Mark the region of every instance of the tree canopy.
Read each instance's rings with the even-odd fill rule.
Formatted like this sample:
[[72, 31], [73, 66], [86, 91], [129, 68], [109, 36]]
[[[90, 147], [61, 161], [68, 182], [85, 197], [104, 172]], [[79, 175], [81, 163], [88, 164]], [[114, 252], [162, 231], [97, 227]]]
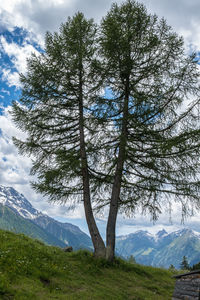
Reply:
[[[199, 120], [199, 71], [195, 54], [187, 56], [184, 51], [183, 39], [176, 34], [164, 19], [159, 20], [157, 16], [149, 14], [144, 6], [137, 2], [129, 0], [120, 5], [114, 4], [99, 26], [95, 25], [93, 20], [86, 20], [82, 13], [78, 13], [60, 26], [60, 33], [46, 33], [45, 52], [38, 56], [33, 55], [28, 61], [28, 73], [20, 76], [23, 87], [20, 103], [14, 101], [12, 114], [15, 123], [28, 134], [26, 141], [14, 140], [21, 153], [33, 156], [32, 174], [37, 174], [39, 180], [32, 185], [36, 190], [49, 196], [51, 201], [66, 202], [70, 199], [73, 203], [83, 201], [88, 225], [97, 256], [105, 256], [110, 260], [114, 258], [116, 220], [119, 210], [133, 213], [139, 207], [150, 212], [153, 219], [157, 219], [163, 207], [175, 200], [181, 203], [184, 214], [194, 207], [199, 208], [200, 185], [199, 178], [200, 163], [199, 158], [199, 139], [200, 135]], [[100, 235], [94, 219], [92, 203], [99, 209], [109, 206], [106, 247]]]

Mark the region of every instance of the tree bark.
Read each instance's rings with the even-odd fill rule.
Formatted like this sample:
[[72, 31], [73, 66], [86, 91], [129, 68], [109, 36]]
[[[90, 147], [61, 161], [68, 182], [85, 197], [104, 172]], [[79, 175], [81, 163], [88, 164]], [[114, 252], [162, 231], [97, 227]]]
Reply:
[[93, 213], [91, 202], [89, 178], [88, 166], [86, 150], [85, 145], [84, 126], [83, 107], [83, 102], [82, 79], [82, 72], [80, 68], [79, 79], [79, 122], [80, 142], [80, 146], [81, 168], [82, 172], [83, 188], [83, 198], [85, 215], [88, 227], [91, 237], [94, 248], [94, 255], [97, 257], [105, 257], [106, 252], [105, 245], [97, 227], [95, 219]]
[[110, 261], [113, 261], [115, 255], [115, 251], [116, 225], [118, 210], [118, 206], [120, 194], [122, 177], [123, 173], [123, 168], [125, 159], [125, 155], [127, 140], [127, 125], [129, 97], [129, 76], [126, 80], [125, 89], [125, 95], [123, 113], [122, 129], [120, 142], [119, 149], [118, 160], [115, 175], [112, 191], [110, 205], [108, 220], [107, 226], [106, 239], [106, 259]]

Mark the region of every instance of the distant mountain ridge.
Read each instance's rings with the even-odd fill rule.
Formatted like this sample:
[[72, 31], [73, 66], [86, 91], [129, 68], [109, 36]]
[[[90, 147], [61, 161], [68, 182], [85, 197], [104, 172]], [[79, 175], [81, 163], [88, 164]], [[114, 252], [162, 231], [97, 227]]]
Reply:
[[160, 231], [154, 235], [146, 231], [138, 231], [125, 236], [121, 236], [117, 237], [116, 242], [116, 251], [121, 255], [127, 258], [133, 255], [138, 263], [148, 265], [164, 267], [168, 268], [172, 264], [179, 269], [183, 256], [186, 256], [190, 265], [192, 265], [200, 261], [200, 233], [192, 230], [184, 228], [184, 229], [176, 231], [171, 233], [167, 233], [164, 229]]
[[[9, 214], [10, 222], [6, 219], [5, 210], [4, 208], [4, 215], [3, 212], [0, 217], [0, 228], [5, 229], [12, 230], [10, 224], [15, 228], [15, 232], [19, 232], [24, 233], [29, 235], [26, 229], [28, 228], [32, 228], [32, 236], [40, 239], [46, 242], [46, 243], [64, 247], [65, 245], [69, 245], [76, 249], [84, 248], [88, 249], [92, 249], [92, 243], [90, 237], [79, 229], [79, 227], [69, 223], [63, 223], [59, 222], [48, 216], [40, 212], [32, 206], [30, 202], [21, 194], [11, 187], [7, 187], [0, 185], [0, 211], [3, 211], [3, 207], [9, 208], [6, 211], [8, 216]], [[24, 226], [21, 226], [23, 222]], [[30, 226], [32, 223], [32, 227]]]

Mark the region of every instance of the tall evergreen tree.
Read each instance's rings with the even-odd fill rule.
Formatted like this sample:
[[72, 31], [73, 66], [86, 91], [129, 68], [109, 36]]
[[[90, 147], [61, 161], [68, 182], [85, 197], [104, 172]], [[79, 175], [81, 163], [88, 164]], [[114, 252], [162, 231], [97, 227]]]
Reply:
[[[200, 183], [198, 177], [200, 164], [199, 157], [199, 139], [200, 133], [198, 112], [200, 91], [199, 86], [199, 73], [195, 56], [185, 57], [183, 40], [176, 35], [163, 19], [159, 20], [155, 15], [149, 15], [144, 6], [134, 1], [128, 1], [119, 6], [115, 3], [101, 23], [98, 38], [98, 52], [97, 54], [96, 28], [91, 20], [85, 20], [83, 15], [79, 13], [62, 25], [59, 34], [47, 33], [45, 53], [38, 57], [32, 56], [28, 63], [28, 73], [20, 77], [23, 87], [21, 104], [13, 103], [13, 117], [17, 125], [28, 134], [25, 142], [14, 139], [22, 154], [27, 153], [33, 156], [32, 174], [38, 174], [38, 182], [34, 183], [35, 189], [49, 196], [50, 200], [64, 202], [71, 200], [84, 202], [86, 218], [97, 256], [106, 256], [109, 261], [114, 259], [116, 221], [119, 210], [134, 213], [136, 208], [141, 207], [151, 213], [155, 220], [164, 207], [172, 200], [179, 201], [182, 205], [185, 215], [193, 206], [199, 208]], [[93, 214], [92, 202], [97, 203], [97, 209], [109, 205], [109, 212], [107, 228], [106, 248], [97, 228]], [[107, 93], [102, 97], [102, 89], [106, 89]]]
[[189, 270], [190, 268], [188, 261], [186, 256], [183, 256], [182, 263], [181, 261], [180, 268], [182, 270]]
[[[182, 204], [184, 214], [193, 206], [199, 208], [200, 185], [199, 178], [199, 139], [200, 135], [198, 114], [200, 90], [199, 85], [199, 72], [195, 55], [186, 58], [184, 51], [183, 39], [177, 36], [167, 24], [164, 19], [158, 20], [157, 16], [148, 14], [145, 7], [137, 2], [129, 0], [119, 6], [115, 3], [101, 23], [100, 52], [102, 67], [102, 78], [105, 78], [104, 84], [111, 89], [110, 97], [99, 97], [96, 115], [99, 115], [99, 122], [104, 128], [104, 137], [101, 149], [101, 154], [104, 158], [103, 167], [94, 170], [99, 177], [107, 179], [106, 185], [111, 194], [105, 204], [110, 204], [107, 228], [107, 258], [112, 260], [114, 253], [116, 220], [119, 209], [128, 213], [133, 212], [139, 207], [150, 212], [155, 221], [163, 207], [167, 207], [167, 203], [172, 199]], [[103, 196], [99, 203], [102, 208]]]
[[87, 21], [84, 17], [82, 13], [78, 13], [72, 18], [68, 18], [67, 22], [61, 26], [60, 33], [50, 34], [46, 33], [46, 46], [45, 53], [39, 56], [33, 55], [28, 62], [28, 74], [20, 76], [23, 87], [21, 102], [23, 106], [13, 103], [13, 112], [14, 120], [21, 129], [29, 134], [25, 142], [14, 139], [15, 143], [19, 148], [22, 154], [27, 153], [34, 157], [32, 170], [32, 174], [38, 174], [38, 182], [33, 183], [33, 187], [38, 191], [49, 196], [51, 201], [65, 202], [71, 200], [73, 205], [74, 202], [83, 200], [84, 204], [86, 219], [94, 246], [95, 255], [100, 256], [104, 256], [105, 246], [97, 228], [93, 214], [90, 195], [90, 181], [88, 169], [88, 156], [90, 152], [85, 133], [89, 119], [87, 111], [90, 107], [89, 100], [92, 96], [96, 87], [93, 81], [94, 74], [91, 68], [95, 53], [95, 43], [96, 27], [92, 20]]

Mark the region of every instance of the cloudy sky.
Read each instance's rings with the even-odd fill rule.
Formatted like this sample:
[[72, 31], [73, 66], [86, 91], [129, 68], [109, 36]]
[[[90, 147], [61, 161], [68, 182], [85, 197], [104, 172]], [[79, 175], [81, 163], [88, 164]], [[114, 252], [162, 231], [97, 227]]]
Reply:
[[[19, 73], [26, 73], [26, 58], [33, 52], [39, 53], [43, 49], [44, 43], [44, 36], [46, 31], [58, 31], [60, 24], [66, 20], [68, 16], [72, 16], [76, 11], [82, 11], [86, 17], [93, 17], [98, 23], [110, 7], [112, 1], [107, 0], [13, 0], [8, 0], [4, 1], [0, 1], [0, 109], [0, 185], [12, 186], [25, 195], [30, 202], [38, 209], [49, 214], [51, 216], [63, 221], [70, 221], [81, 226], [82, 229], [87, 230], [83, 220], [84, 216], [83, 209], [80, 207], [73, 212], [68, 211], [67, 208], [48, 204], [46, 199], [32, 191], [29, 184], [29, 172], [31, 165], [30, 158], [19, 156], [12, 142], [12, 136], [23, 137], [24, 133], [17, 129], [13, 123], [9, 114], [9, 111], [12, 100], [18, 99], [20, 95], [20, 90]], [[160, 17], [164, 17], [177, 33], [183, 36], [185, 40], [185, 48], [188, 53], [191, 51], [200, 51], [200, 0], [141, 0], [151, 13], [155, 13]], [[159, 221], [154, 225], [150, 222], [150, 217], [138, 215], [130, 219], [119, 217], [117, 233], [122, 234], [132, 232], [138, 229], [150, 229], [152, 232], [164, 227], [169, 231], [180, 228], [181, 218], [180, 210], [177, 206], [172, 215], [172, 225], [169, 221], [169, 215], [165, 212], [161, 217]], [[200, 215], [195, 216], [186, 221], [184, 226], [189, 226], [200, 231]], [[100, 228], [105, 228], [105, 222], [103, 218], [99, 222]], [[118, 0], [117, 3], [123, 2]]]

